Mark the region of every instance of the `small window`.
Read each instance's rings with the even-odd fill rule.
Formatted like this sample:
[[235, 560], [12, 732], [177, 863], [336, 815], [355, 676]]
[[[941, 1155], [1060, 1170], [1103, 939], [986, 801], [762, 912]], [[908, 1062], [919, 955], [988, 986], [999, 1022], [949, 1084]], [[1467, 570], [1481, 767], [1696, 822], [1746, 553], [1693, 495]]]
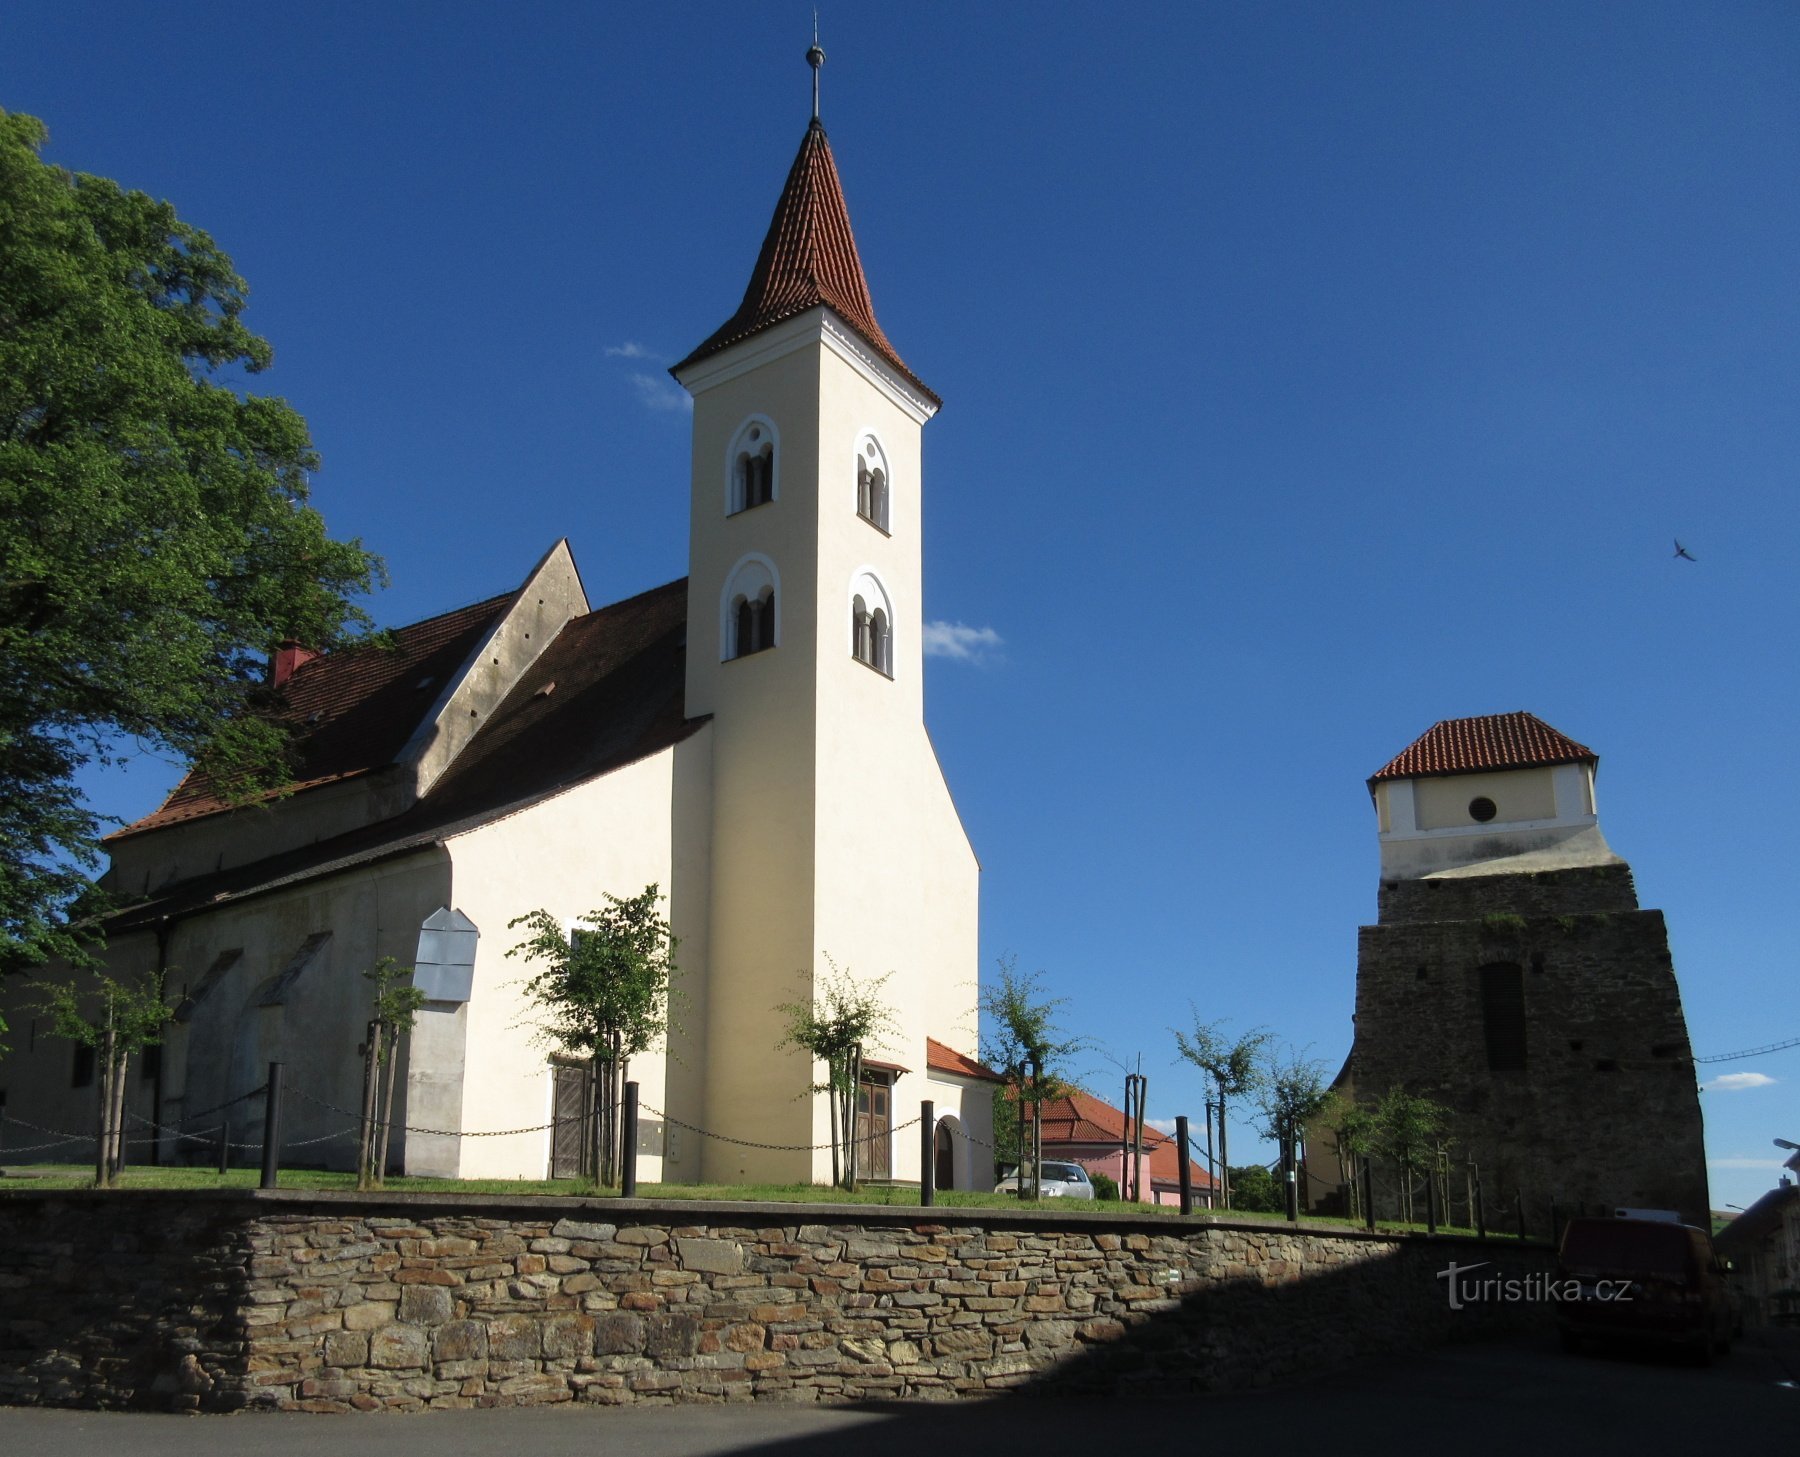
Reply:
[[159, 1043], [145, 1045], [140, 1055], [139, 1065], [140, 1079], [146, 1083], [153, 1083], [160, 1078], [162, 1070], [163, 1046]]
[[858, 661], [889, 678], [893, 676], [892, 610], [885, 591], [878, 580], [867, 570], [853, 578], [850, 606], [850, 641], [852, 656]]
[[93, 1086], [96, 1060], [94, 1048], [88, 1045], [77, 1043], [74, 1048], [70, 1088], [84, 1088]]
[[1472, 820], [1482, 824], [1494, 819], [1497, 813], [1497, 807], [1494, 801], [1487, 797], [1481, 796], [1472, 799], [1468, 806], [1468, 812]]
[[752, 553], [741, 561], [731, 574], [722, 597], [721, 638], [721, 660], [730, 660], [748, 656], [779, 645], [779, 591], [773, 565], [767, 558]]
[[1495, 963], [1480, 968], [1480, 988], [1488, 1069], [1495, 1071], [1522, 1071], [1526, 1065], [1526, 1030], [1522, 970], [1516, 963]]
[[739, 596], [734, 600], [735, 628], [732, 658], [742, 657], [773, 647], [774, 602], [772, 589], [766, 589], [756, 597]]
[[776, 440], [772, 424], [761, 417], [754, 417], [742, 426], [734, 440], [729, 456], [728, 515], [772, 502], [776, 497]]
[[878, 441], [871, 435], [864, 435], [858, 444], [855, 461], [858, 515], [885, 532], [889, 530], [889, 470], [885, 455]]

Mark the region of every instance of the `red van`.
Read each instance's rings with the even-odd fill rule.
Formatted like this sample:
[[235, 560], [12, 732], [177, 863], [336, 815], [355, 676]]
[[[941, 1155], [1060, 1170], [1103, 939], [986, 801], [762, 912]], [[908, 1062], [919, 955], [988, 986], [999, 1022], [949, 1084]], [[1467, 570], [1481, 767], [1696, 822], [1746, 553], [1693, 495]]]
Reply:
[[1559, 1251], [1559, 1329], [1565, 1349], [1577, 1350], [1590, 1340], [1650, 1343], [1682, 1349], [1702, 1363], [1729, 1349], [1735, 1325], [1723, 1266], [1714, 1253], [1708, 1232], [1697, 1227], [1659, 1220], [1632, 1218], [1577, 1218], [1566, 1226]]

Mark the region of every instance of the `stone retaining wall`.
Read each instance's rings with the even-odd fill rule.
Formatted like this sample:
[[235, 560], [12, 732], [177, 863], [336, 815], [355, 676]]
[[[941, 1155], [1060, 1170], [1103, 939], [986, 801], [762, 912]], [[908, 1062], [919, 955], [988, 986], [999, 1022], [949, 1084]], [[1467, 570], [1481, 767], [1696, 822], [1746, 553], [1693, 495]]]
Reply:
[[1058, 1390], [1223, 1389], [1260, 1384], [1303, 1369], [1546, 1321], [1544, 1305], [1449, 1307], [1439, 1269], [1486, 1259], [1497, 1274], [1543, 1272], [1547, 1250], [1458, 1240], [1292, 1232], [1278, 1224], [1113, 1219], [1056, 1213], [483, 1198], [459, 1195], [352, 1196], [280, 1192], [273, 1194], [0, 1194], [0, 1401], [62, 1405], [331, 1411], [584, 1402], [948, 1398], [1028, 1385]]

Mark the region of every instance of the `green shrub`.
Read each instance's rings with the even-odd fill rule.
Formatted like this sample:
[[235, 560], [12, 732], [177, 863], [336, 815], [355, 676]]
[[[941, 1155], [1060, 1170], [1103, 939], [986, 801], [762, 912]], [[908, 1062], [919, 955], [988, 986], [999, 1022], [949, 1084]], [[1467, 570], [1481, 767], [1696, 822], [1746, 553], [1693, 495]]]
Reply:
[[1120, 1197], [1118, 1184], [1109, 1176], [1099, 1172], [1090, 1172], [1090, 1180], [1094, 1187], [1096, 1199], [1117, 1201]]
[[1483, 935], [1493, 939], [1513, 938], [1522, 934], [1526, 928], [1526, 921], [1522, 916], [1511, 912], [1491, 912], [1482, 917]]

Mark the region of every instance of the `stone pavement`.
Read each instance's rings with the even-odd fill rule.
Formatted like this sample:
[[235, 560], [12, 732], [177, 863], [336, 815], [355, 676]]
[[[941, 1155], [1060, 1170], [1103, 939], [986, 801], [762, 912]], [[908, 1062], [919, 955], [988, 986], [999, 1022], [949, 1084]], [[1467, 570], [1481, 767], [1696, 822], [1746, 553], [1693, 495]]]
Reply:
[[1754, 1336], [1710, 1370], [1655, 1356], [1565, 1356], [1541, 1339], [1460, 1348], [1338, 1372], [1319, 1381], [1236, 1395], [1083, 1401], [1026, 1397], [945, 1404], [895, 1403], [836, 1407], [756, 1405], [603, 1408], [570, 1406], [374, 1415], [243, 1414], [197, 1417], [0, 1408], [0, 1451], [11, 1457], [89, 1457], [108, 1452], [131, 1457], [491, 1457], [721, 1457], [726, 1454], [790, 1457], [908, 1457], [1080, 1451], [1128, 1436], [1134, 1450], [1201, 1443], [1212, 1449], [1255, 1450], [1297, 1443], [1312, 1451], [1396, 1453], [1402, 1429], [1426, 1440], [1426, 1447], [1457, 1454], [1705, 1451], [1719, 1444], [1790, 1443], [1800, 1428], [1800, 1349]]

